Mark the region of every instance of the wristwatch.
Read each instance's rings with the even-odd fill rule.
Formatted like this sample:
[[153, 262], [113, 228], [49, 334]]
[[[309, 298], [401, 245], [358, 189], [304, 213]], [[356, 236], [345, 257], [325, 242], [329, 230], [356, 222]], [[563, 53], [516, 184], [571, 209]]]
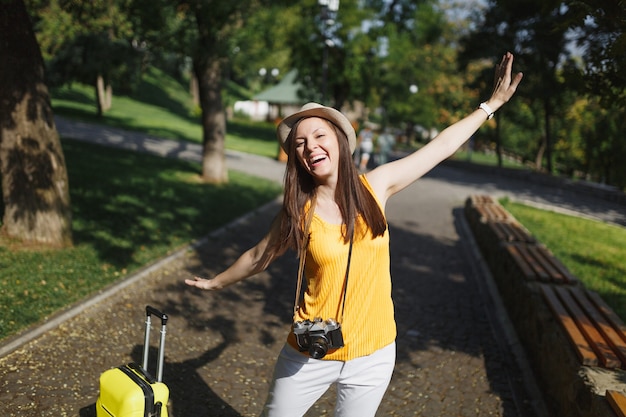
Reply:
[[480, 109], [481, 109], [487, 113], [487, 120], [490, 120], [494, 115], [494, 111], [484, 102], [483, 102], [477, 107]]

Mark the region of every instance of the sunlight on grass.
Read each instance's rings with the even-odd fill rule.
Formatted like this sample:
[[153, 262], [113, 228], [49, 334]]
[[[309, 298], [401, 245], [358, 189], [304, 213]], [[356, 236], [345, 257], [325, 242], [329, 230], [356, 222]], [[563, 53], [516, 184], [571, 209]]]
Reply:
[[[130, 96], [114, 96], [112, 108], [100, 119], [96, 115], [95, 94], [92, 87], [75, 83], [70, 86], [57, 87], [51, 90], [53, 108], [56, 114], [88, 122], [135, 131], [140, 131], [152, 136], [168, 139], [202, 143], [202, 129], [198, 109], [193, 103], [190, 95], [178, 81], [155, 69], [151, 69], [144, 77], [136, 92]], [[274, 158], [278, 155], [278, 143], [275, 133], [275, 126], [268, 122], [250, 122], [243, 120], [227, 120], [226, 149], [234, 150]]]
[[74, 247], [61, 250], [21, 247], [15, 242], [2, 241], [0, 247], [0, 339], [14, 333], [122, 278], [131, 272], [173, 251], [273, 199], [281, 192], [281, 185], [235, 172], [229, 172], [230, 182], [224, 185], [209, 185], [193, 179], [199, 177], [200, 165], [192, 163], [66, 140], [63, 145], [68, 168], [73, 215]]

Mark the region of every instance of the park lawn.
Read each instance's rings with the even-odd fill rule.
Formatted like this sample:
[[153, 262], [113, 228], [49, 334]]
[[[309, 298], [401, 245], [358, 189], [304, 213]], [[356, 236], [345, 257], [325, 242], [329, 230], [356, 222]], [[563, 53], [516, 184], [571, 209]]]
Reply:
[[626, 243], [626, 228], [578, 217], [542, 210], [504, 199], [501, 204], [562, 262], [587, 288], [596, 292], [607, 302], [622, 319], [626, 321]]
[[231, 171], [229, 184], [211, 185], [199, 182], [199, 164], [68, 140], [62, 140], [69, 176], [73, 218], [74, 247], [65, 249], [48, 249], [25, 247], [4, 238], [0, 240], [0, 339], [16, 333], [83, 298], [203, 236], [242, 215], [277, 197], [281, 191], [280, 184]]
[[[55, 114], [77, 120], [134, 131], [138, 131], [160, 138], [201, 143], [203, 139], [199, 108], [193, 105], [191, 96], [181, 82], [154, 68], [147, 71], [135, 93], [128, 95], [113, 96], [111, 109], [105, 113], [103, 117], [97, 117], [94, 87], [76, 83], [51, 89], [51, 101]], [[255, 122], [239, 119], [229, 119], [227, 123], [227, 133], [225, 144], [227, 149], [239, 151], [273, 158], [277, 157], [279, 149], [273, 122]]]

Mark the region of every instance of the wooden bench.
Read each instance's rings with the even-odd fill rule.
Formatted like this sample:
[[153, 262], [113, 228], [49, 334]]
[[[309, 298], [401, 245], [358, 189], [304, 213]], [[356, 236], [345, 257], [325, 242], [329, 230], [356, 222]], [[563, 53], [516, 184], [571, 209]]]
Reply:
[[578, 283], [578, 279], [546, 248], [542, 245], [528, 244], [521, 242], [513, 242], [505, 245], [505, 250], [516, 267], [527, 281], [533, 281], [556, 284], [566, 284], [573, 285]]
[[512, 216], [500, 205], [495, 203], [485, 204], [474, 205], [475, 210], [478, 212], [480, 218], [486, 221], [508, 221], [512, 220]]
[[[477, 195], [467, 198], [465, 208], [465, 216], [492, 274], [516, 331], [541, 377], [545, 383], [542, 387], [548, 396], [558, 403], [559, 415], [583, 416], [626, 417], [626, 380], [623, 376], [626, 369], [626, 327], [613, 311], [597, 294], [587, 290], [584, 286], [546, 247], [542, 245], [511, 215], [490, 197]], [[586, 380], [581, 372], [585, 366], [602, 368], [615, 379], [610, 387], [603, 381], [601, 386], [595, 385], [599, 390], [586, 397], [581, 403], [572, 401], [573, 397], [585, 391], [598, 382]]]
[[611, 390], [607, 390], [606, 394], [607, 400], [615, 413], [617, 417], [626, 417], [626, 397], [623, 393], [616, 391]]
[[466, 202], [466, 214], [475, 235], [482, 237], [479, 243], [491, 248], [505, 242], [515, 242], [536, 243], [536, 239], [516, 220], [503, 207], [488, 196], [470, 196]]
[[486, 224], [498, 241], [503, 242], [520, 242], [533, 244], [537, 243], [536, 239], [524, 228], [520, 224], [515, 221], [502, 222], [490, 221]]
[[513, 220], [512, 216], [498, 203], [489, 196], [481, 195], [472, 195], [466, 201], [466, 209], [472, 221], [476, 221], [484, 223], [488, 221], [504, 221], [504, 222]]
[[616, 314], [601, 298], [598, 294], [580, 287], [547, 285], [542, 285], [541, 290], [544, 298], [557, 320], [565, 331], [575, 350], [579, 359], [583, 365], [602, 367], [608, 369], [626, 369], [626, 326]]

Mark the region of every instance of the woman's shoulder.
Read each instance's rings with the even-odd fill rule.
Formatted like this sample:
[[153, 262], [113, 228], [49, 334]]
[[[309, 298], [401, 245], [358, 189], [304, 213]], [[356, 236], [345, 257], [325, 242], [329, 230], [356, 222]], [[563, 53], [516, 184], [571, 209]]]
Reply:
[[368, 173], [364, 173], [359, 175], [359, 179], [364, 186], [374, 198], [378, 204], [381, 209], [385, 208], [384, 207], [384, 206], [381, 199], [376, 190], [368, 178]]

